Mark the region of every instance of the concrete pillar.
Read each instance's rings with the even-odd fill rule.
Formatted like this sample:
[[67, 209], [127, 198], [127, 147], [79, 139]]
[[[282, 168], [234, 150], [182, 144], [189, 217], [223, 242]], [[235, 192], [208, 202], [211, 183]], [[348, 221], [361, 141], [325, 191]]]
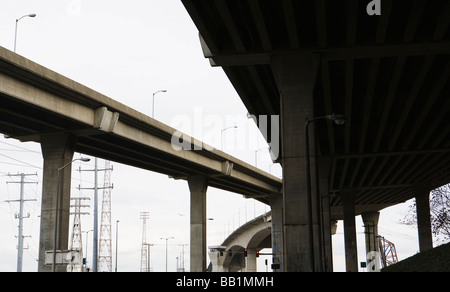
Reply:
[[190, 272], [205, 272], [207, 267], [206, 264], [206, 255], [207, 251], [206, 242], [206, 200], [207, 182], [207, 178], [203, 176], [193, 176], [188, 178], [188, 182], [191, 195], [191, 205], [190, 214], [191, 218], [190, 235]]
[[318, 170], [319, 172], [318, 178], [319, 185], [318, 187], [322, 205], [321, 212], [321, 224], [322, 246], [323, 251], [322, 253], [323, 267], [322, 271], [327, 272], [333, 272], [332, 238], [331, 213], [330, 204], [329, 181], [330, 163], [331, 163], [330, 159], [326, 158], [322, 158], [318, 160], [319, 164]]
[[274, 271], [280, 272], [284, 271], [283, 234], [283, 201], [281, 196], [277, 197], [271, 197], [271, 201], [272, 221], [271, 236], [272, 242], [273, 264], [278, 265], [280, 267]]
[[[310, 203], [307, 193], [305, 149], [305, 119], [314, 117], [313, 104], [313, 94], [318, 72], [320, 57], [312, 55], [278, 55], [273, 57], [272, 64], [275, 79], [280, 91], [281, 113], [281, 144], [282, 154], [281, 161], [283, 169], [284, 249], [284, 267], [286, 272], [314, 271], [314, 245], [311, 230], [313, 224]], [[311, 157], [314, 157], [314, 138], [313, 131], [310, 131]], [[311, 159], [311, 174], [315, 174], [314, 159]]]
[[416, 200], [416, 207], [417, 217], [418, 231], [419, 243], [420, 253], [425, 251], [433, 248], [431, 221], [429, 198], [430, 189], [424, 186], [416, 186], [414, 189]]
[[[379, 252], [378, 235], [378, 224], [380, 212], [366, 212], [361, 214], [364, 225], [365, 233], [365, 237], [366, 255], [373, 251]], [[372, 256], [366, 258], [367, 266], [374, 266], [369, 264], [372, 260]]]
[[349, 191], [341, 192], [340, 194], [343, 205], [344, 215], [344, 236], [345, 246], [346, 268], [346, 272], [358, 272], [357, 246], [356, 230], [355, 215], [355, 199], [356, 191], [351, 190]]
[[224, 261], [227, 255], [225, 249], [212, 249], [214, 250], [210, 250], [208, 254], [211, 261], [212, 268], [212, 272], [223, 272], [228, 271], [224, 269]]
[[379, 247], [377, 238], [378, 234], [378, 224], [380, 212], [366, 212], [361, 214], [364, 225], [365, 231], [365, 237], [366, 253], [368, 253], [372, 251], [379, 251]]
[[257, 266], [256, 249], [254, 248], [249, 248], [247, 252], [246, 263], [246, 272], [257, 272]]
[[[44, 265], [45, 251], [53, 251], [55, 232], [56, 200], [57, 193], [59, 194], [58, 219], [59, 217], [56, 241], [56, 250], [68, 250], [70, 209], [71, 163], [73, 159], [74, 149], [76, 141], [74, 137], [66, 134], [61, 134], [57, 135], [46, 135], [41, 137], [41, 146], [44, 160], [43, 173], [43, 181], [40, 232], [38, 272], [51, 272], [53, 267]], [[57, 265], [56, 271], [66, 272], [66, 265]], [[58, 169], [67, 164], [70, 164], [59, 172], [59, 185], [58, 182]]]

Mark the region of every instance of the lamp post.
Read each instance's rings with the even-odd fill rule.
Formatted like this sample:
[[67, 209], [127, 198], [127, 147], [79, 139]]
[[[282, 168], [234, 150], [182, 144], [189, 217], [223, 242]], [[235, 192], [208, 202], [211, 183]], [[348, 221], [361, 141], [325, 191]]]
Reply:
[[168, 255], [168, 240], [170, 239], [174, 239], [174, 237], [169, 237], [167, 238], [160, 238], [161, 240], [164, 239], [166, 240], [166, 264], [165, 262], [166, 266], [166, 273], [167, 271]]
[[117, 272], [117, 268], [118, 256], [118, 226], [120, 221], [118, 219], [116, 222], [116, 240], [115, 257], [115, 272]]
[[265, 148], [262, 148], [255, 150], [255, 167], [257, 167], [257, 153], [262, 150], [269, 149], [268, 147], [263, 147]]
[[155, 95], [161, 92], [165, 93], [168, 91], [166, 90], [160, 90], [153, 93], [152, 109], [152, 118], [154, 118], [154, 114], [155, 100]]
[[[309, 212], [308, 216], [309, 218], [309, 234], [310, 256], [310, 266], [311, 272], [314, 271], [314, 261], [313, 238], [313, 229], [312, 222], [313, 224], [312, 211], [312, 197], [311, 193], [310, 164], [309, 138], [309, 124], [317, 120], [323, 119], [333, 121], [338, 125], [342, 125], [345, 123], [346, 117], [342, 115], [338, 115], [332, 114], [333, 115], [328, 115], [316, 117], [311, 119], [307, 118], [305, 120], [305, 135], [306, 169], [307, 191], [307, 201]], [[319, 215], [320, 209], [320, 203], [318, 200], [317, 207], [317, 211]]]
[[235, 129], [239, 127], [235, 125], [235, 126], [228, 127], [224, 129], [221, 130], [221, 148], [222, 152], [224, 150], [223, 145], [223, 134], [226, 130], [234, 128]]
[[79, 160], [83, 162], [89, 162], [90, 160], [89, 158], [85, 158], [81, 158], [75, 159], [70, 162], [59, 168], [58, 167], [57, 186], [56, 202], [55, 211], [54, 233], [53, 250], [52, 272], [56, 272], [56, 248], [58, 232], [59, 212], [59, 198], [61, 194], [60, 193], [60, 175], [61, 171], [74, 162]]
[[16, 51], [17, 35], [18, 22], [22, 19], [26, 17], [30, 17], [32, 18], [36, 17], [36, 14], [32, 13], [34, 14], [31, 14], [25, 15], [21, 17], [18, 19], [16, 19], [15, 32], [14, 50], [15, 53]]

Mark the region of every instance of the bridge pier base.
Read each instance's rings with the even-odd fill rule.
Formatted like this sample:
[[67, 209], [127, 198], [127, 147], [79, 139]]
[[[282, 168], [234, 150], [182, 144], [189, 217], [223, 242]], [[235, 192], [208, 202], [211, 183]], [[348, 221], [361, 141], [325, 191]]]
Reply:
[[204, 176], [193, 176], [188, 178], [188, 182], [191, 195], [191, 201], [190, 216], [191, 220], [190, 231], [190, 272], [206, 272], [206, 259], [207, 255], [206, 238], [206, 204], [207, 178]]
[[246, 272], [257, 272], [257, 262], [256, 253], [256, 249], [252, 248], [249, 248], [247, 253], [246, 264]]
[[[55, 235], [55, 224], [56, 208], [58, 211], [58, 221], [56, 235], [56, 250], [68, 250], [70, 210], [71, 167], [71, 162], [73, 158], [75, 143], [75, 137], [64, 134], [59, 135], [46, 135], [41, 137], [41, 147], [44, 160], [43, 173], [43, 182], [41, 212], [38, 271], [41, 272], [52, 272], [52, 265], [45, 265], [45, 252], [53, 250]], [[57, 265], [55, 270], [58, 272], [66, 272], [66, 265]], [[58, 204], [58, 208], [56, 205], [56, 196], [59, 195]], [[60, 171], [57, 170], [66, 165], [68, 166]]]

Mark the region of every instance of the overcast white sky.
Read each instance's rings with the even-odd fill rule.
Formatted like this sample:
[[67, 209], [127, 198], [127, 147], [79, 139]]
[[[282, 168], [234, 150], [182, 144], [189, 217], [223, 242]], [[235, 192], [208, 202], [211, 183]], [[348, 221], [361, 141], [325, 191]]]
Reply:
[[[247, 111], [234, 89], [220, 68], [212, 68], [202, 54], [197, 30], [181, 2], [177, 0], [131, 0], [127, 1], [109, 0], [2, 0], [0, 12], [0, 45], [13, 51], [14, 43], [15, 19], [36, 12], [37, 18], [24, 18], [18, 24], [17, 53], [148, 115], [152, 113], [152, 93], [165, 88], [168, 93], [158, 93], [155, 102], [155, 119], [174, 127], [181, 127], [179, 120], [201, 116], [203, 120], [203, 136], [192, 127], [183, 125], [182, 130], [219, 149], [222, 147], [220, 130], [237, 124], [238, 128], [225, 131], [223, 145], [225, 151], [255, 166], [255, 150], [267, 147], [253, 122], [246, 118]], [[139, 212], [150, 212], [150, 218], [147, 224], [147, 241], [156, 245], [151, 248], [151, 265], [154, 271], [165, 271], [165, 241], [160, 237], [175, 237], [169, 241], [168, 271], [176, 271], [176, 257], [181, 255], [182, 244], [189, 244], [189, 190], [186, 181], [175, 181], [165, 176], [112, 162], [114, 169], [111, 176], [115, 187], [112, 191], [113, 257], [115, 253], [115, 232], [116, 220], [120, 221], [119, 228], [118, 271], [139, 271], [142, 236], [142, 223]], [[26, 198], [38, 201], [25, 203], [25, 213], [30, 213], [30, 219], [24, 219], [24, 235], [32, 235], [25, 239], [24, 271], [36, 271], [39, 241], [39, 219], [42, 183], [42, 157], [39, 144], [25, 143], [0, 137], [0, 271], [15, 271], [17, 258], [17, 221], [13, 215], [18, 212], [18, 203], [4, 203], [19, 198], [19, 185], [6, 182], [19, 181], [19, 177], [7, 177], [8, 173], [37, 173], [37, 176], [28, 176], [26, 181], [39, 183], [25, 185]], [[226, 233], [241, 224], [269, 210], [269, 206], [209, 187], [207, 217], [215, 219], [208, 221], [208, 245], [220, 244]], [[378, 232], [396, 244], [400, 259], [417, 253], [417, 231], [413, 227], [397, 224], [406, 212], [408, 203], [382, 212]], [[92, 196], [92, 191], [86, 190], [80, 192], [76, 187], [88, 188], [93, 186], [94, 179], [91, 172], [73, 172], [72, 197]], [[335, 271], [345, 271], [343, 248], [343, 229], [340, 222], [337, 233], [333, 238]], [[257, 157], [257, 167], [281, 177], [281, 167], [272, 164], [268, 151], [260, 150]], [[361, 218], [357, 217], [359, 260], [365, 261], [364, 237]], [[83, 217], [82, 231], [92, 230], [92, 215]], [[73, 169], [93, 169], [93, 157], [90, 163], [75, 163]], [[92, 232], [88, 232], [88, 261], [92, 260]], [[222, 121], [222, 125], [211, 128], [206, 121], [211, 118]], [[185, 268], [189, 270], [189, 245], [185, 249]], [[258, 270], [264, 271], [264, 257], [259, 257]], [[102, 168], [105, 162], [99, 159], [99, 164]], [[83, 236], [83, 247], [87, 241]], [[255, 140], [248, 137], [260, 137]]]

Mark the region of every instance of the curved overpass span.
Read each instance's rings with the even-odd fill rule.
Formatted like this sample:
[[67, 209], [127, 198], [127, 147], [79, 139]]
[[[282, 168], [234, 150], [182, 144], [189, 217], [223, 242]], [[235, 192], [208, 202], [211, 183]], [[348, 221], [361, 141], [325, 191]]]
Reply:
[[209, 247], [209, 256], [211, 261], [210, 266], [211, 271], [216, 272], [235, 272], [239, 271], [256, 272], [256, 258], [257, 254], [261, 249], [268, 248], [272, 248], [271, 237], [272, 218], [271, 211], [255, 218], [241, 226], [228, 236], [220, 246], [215, 246]]

